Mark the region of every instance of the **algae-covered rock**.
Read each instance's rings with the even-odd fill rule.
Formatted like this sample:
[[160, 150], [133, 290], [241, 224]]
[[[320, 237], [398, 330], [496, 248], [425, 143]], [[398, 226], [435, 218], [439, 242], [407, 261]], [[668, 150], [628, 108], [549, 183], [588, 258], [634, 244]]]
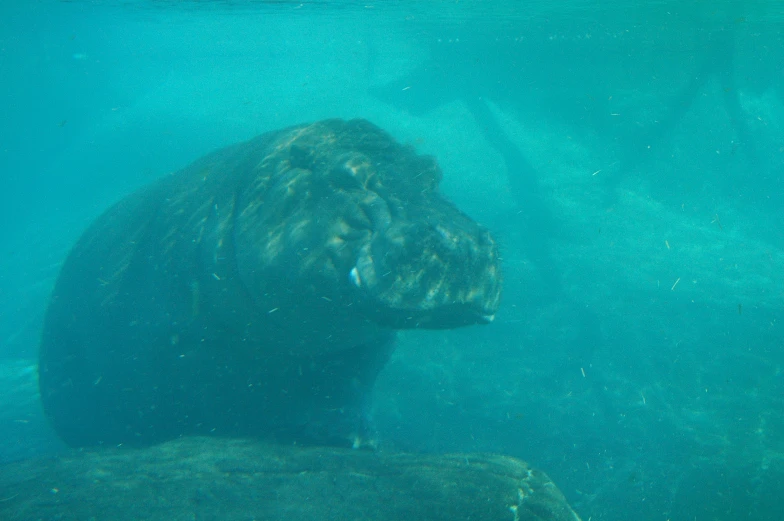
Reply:
[[580, 521], [554, 483], [543, 473], [514, 458], [497, 455], [469, 454], [431, 455], [362, 451], [339, 448], [271, 445], [262, 442], [216, 438], [184, 438], [148, 448], [111, 448], [71, 452], [59, 457], [16, 462], [0, 467], [0, 520], [90, 520], [244, 520], [435, 520]]

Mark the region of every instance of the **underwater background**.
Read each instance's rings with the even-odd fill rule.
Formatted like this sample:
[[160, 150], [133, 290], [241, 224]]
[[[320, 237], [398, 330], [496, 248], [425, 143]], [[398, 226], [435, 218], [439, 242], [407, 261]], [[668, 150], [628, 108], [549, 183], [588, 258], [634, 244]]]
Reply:
[[334, 117], [365, 117], [423, 153], [436, 155], [444, 171], [443, 193], [491, 231], [501, 244], [505, 284], [502, 307], [493, 325], [448, 331], [405, 331], [375, 388], [372, 413], [382, 449], [422, 452], [497, 452], [519, 457], [547, 472], [584, 520], [770, 519], [779, 516], [784, 489], [784, 133], [784, 5], [780, 2], [544, 2], [266, 2], [44, 1], [1, 4], [0, 10], [0, 462], [64, 450], [45, 422], [38, 401], [35, 363], [43, 314], [59, 268], [73, 243], [96, 216], [131, 191], [187, 165], [210, 150], [293, 124]]

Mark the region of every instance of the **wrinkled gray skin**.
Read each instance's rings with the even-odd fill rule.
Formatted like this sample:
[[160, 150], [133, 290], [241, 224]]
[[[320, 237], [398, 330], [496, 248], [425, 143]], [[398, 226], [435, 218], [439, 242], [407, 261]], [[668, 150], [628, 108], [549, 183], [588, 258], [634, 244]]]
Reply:
[[210, 154], [185, 169], [121, 201], [93, 224], [68, 257], [57, 283], [45, 321], [40, 358], [40, 386], [45, 411], [63, 440], [74, 446], [121, 443], [143, 445], [186, 434], [249, 435], [324, 443], [356, 443], [363, 435], [362, 402], [392, 350], [395, 328], [448, 328], [488, 322], [498, 308], [501, 282], [496, 245], [488, 233], [436, 193], [441, 174], [434, 158], [419, 156], [365, 120], [329, 120], [274, 132]]

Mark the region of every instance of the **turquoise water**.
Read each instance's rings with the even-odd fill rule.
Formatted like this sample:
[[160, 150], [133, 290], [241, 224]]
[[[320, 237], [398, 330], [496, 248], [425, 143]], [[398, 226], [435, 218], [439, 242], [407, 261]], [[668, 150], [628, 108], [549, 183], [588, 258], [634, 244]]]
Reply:
[[385, 446], [412, 451], [488, 451], [512, 454], [540, 467], [554, 479], [583, 519], [773, 519], [784, 489], [784, 347], [781, 318], [784, 301], [784, 234], [780, 225], [784, 201], [784, 7], [778, 2], [530, 2], [396, 2], [358, 4], [346, 2], [42, 2], [0, 6], [0, 177], [0, 358], [5, 362], [0, 459], [24, 457], [57, 448], [31, 396], [38, 336], [48, 296], [66, 253], [91, 220], [124, 195], [183, 166], [212, 149], [288, 125], [330, 117], [365, 117], [440, 162], [444, 172], [443, 193], [495, 234], [502, 247], [506, 290], [501, 310], [491, 326], [436, 332], [407, 331], [375, 388], [373, 417]]

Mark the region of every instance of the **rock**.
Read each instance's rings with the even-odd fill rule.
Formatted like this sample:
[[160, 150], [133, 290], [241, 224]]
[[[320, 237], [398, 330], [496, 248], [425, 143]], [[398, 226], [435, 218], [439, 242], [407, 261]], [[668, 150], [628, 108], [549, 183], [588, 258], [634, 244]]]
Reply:
[[554, 483], [543, 473], [516, 459], [499, 455], [471, 454], [428, 455], [354, 450], [344, 448], [287, 446], [235, 439], [193, 437], [180, 439], [147, 448], [106, 448], [69, 452], [59, 457], [34, 459], [0, 466], [0, 519], [88, 520], [244, 520], [435, 520], [580, 521]]

